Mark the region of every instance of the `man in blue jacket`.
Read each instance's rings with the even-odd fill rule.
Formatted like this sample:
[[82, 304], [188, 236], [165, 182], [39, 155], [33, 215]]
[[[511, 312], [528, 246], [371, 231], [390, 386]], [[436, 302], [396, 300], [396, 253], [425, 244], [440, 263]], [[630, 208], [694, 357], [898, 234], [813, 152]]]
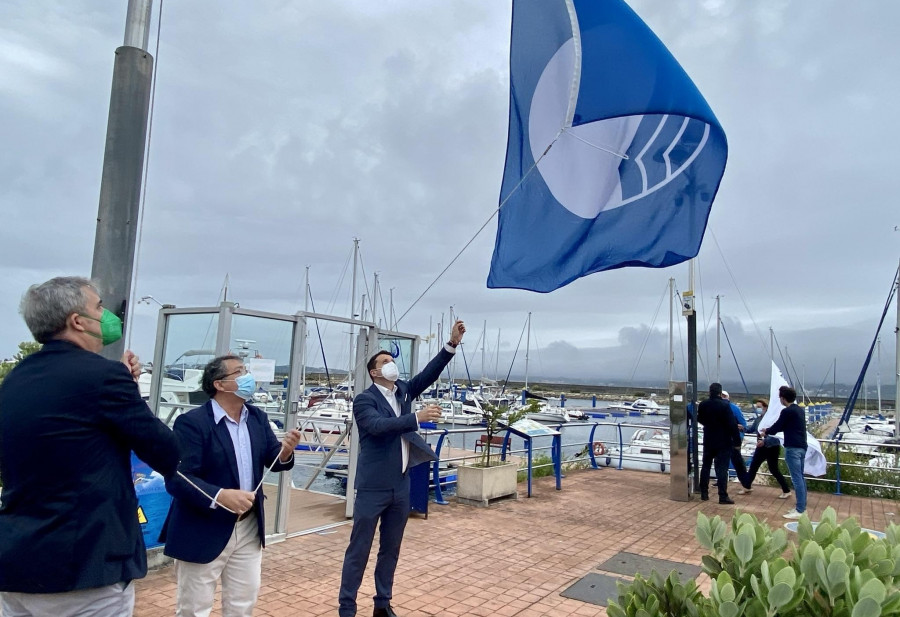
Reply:
[[807, 499], [807, 491], [804, 472], [807, 442], [806, 420], [804, 411], [795, 403], [796, 397], [796, 391], [788, 386], [780, 386], [779, 391], [779, 399], [784, 408], [775, 422], [762, 432], [763, 436], [783, 433], [785, 452], [785, 460], [789, 470], [795, 493], [796, 507], [782, 516], [789, 519], [797, 519], [806, 511]]
[[202, 388], [211, 400], [179, 417], [173, 426], [183, 452], [179, 473], [166, 481], [166, 488], [174, 498], [159, 540], [166, 542], [164, 553], [176, 559], [177, 584], [176, 613], [178, 617], [208, 617], [212, 608], [218, 579], [222, 580], [223, 616], [228, 617], [250, 617], [257, 600], [261, 575], [261, 551], [265, 545], [264, 498], [261, 483], [266, 468], [276, 472], [291, 469], [294, 464], [293, 451], [301, 436], [296, 429], [289, 430], [280, 444], [276, 438], [263, 411], [247, 402], [255, 390], [255, 382], [238, 356], [224, 355], [209, 361], [202, 375]]
[[96, 285], [82, 277], [58, 277], [28, 289], [19, 308], [33, 337], [44, 347], [26, 358], [0, 384], [0, 473], [3, 483], [0, 511], [0, 597], [3, 617], [83, 615], [117, 617], [132, 615], [135, 591], [131, 581], [147, 575], [146, 551], [137, 515], [138, 507], [131, 471], [131, 452], [165, 477], [175, 472], [179, 456], [175, 436], [148, 408], [135, 381], [141, 370], [136, 357], [129, 350], [120, 362], [105, 359], [99, 353], [104, 346], [121, 338], [122, 320], [104, 308]]
[[[730, 396], [728, 392], [723, 390], [721, 397], [728, 403], [736, 421], [739, 433], [737, 442], [731, 451], [731, 464], [734, 469], [737, 476], [742, 485], [749, 484], [747, 468], [741, 450], [745, 433], [747, 429], [747, 422], [739, 406], [730, 400]], [[740, 490], [738, 494], [743, 494]]]
[[376, 528], [380, 520], [380, 543], [374, 575], [376, 592], [373, 617], [396, 617], [391, 605], [393, 581], [403, 535], [410, 510], [410, 488], [408, 468], [434, 457], [426, 443], [417, 433], [419, 422], [439, 420], [440, 406], [429, 406], [415, 413], [411, 413], [412, 401], [434, 383], [451, 359], [465, 332], [464, 323], [458, 320], [452, 328], [449, 341], [423, 371], [407, 382], [399, 380], [399, 371], [390, 353], [385, 351], [378, 352], [369, 359], [367, 368], [374, 383], [354, 399], [353, 412], [359, 438], [353, 527], [343, 566], [339, 602], [339, 617], [355, 617], [357, 610], [356, 598], [368, 560]]

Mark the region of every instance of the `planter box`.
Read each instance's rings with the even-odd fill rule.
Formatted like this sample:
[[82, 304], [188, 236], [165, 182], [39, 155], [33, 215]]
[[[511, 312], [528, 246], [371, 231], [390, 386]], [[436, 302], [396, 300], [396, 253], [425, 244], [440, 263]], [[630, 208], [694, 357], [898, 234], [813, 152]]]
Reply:
[[517, 479], [518, 463], [505, 463], [489, 467], [463, 466], [457, 468], [457, 497], [459, 502], [486, 507], [492, 502], [500, 499], [517, 497]]

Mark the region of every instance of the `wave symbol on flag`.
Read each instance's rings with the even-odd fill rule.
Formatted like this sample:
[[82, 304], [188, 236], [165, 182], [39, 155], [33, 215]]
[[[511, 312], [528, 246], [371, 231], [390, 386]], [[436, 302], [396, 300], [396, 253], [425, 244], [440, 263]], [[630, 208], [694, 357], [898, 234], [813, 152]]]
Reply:
[[621, 267], [668, 267], [697, 255], [710, 209], [726, 166], [727, 144], [723, 130], [695, 85], [655, 35], [622, 0], [514, 0], [510, 58], [510, 126], [498, 229], [487, 287], [507, 287], [549, 292], [588, 274]]

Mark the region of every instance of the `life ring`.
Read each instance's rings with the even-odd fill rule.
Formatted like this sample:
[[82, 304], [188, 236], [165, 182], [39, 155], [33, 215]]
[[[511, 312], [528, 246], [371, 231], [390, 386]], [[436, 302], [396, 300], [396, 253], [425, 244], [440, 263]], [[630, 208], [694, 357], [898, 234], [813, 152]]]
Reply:
[[603, 442], [593, 442], [593, 452], [595, 456], [601, 456], [605, 454], [606, 450], [605, 446]]

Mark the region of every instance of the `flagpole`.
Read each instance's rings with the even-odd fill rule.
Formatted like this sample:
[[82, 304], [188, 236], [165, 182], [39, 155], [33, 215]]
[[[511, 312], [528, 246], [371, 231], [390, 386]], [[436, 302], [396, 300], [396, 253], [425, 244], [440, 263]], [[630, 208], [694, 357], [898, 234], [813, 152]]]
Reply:
[[900, 437], [900, 406], [900, 375], [900, 266], [898, 266], [896, 285], [896, 326], [895, 330], [896, 346], [895, 369], [895, 389], [894, 412], [894, 437]]
[[697, 387], [697, 331], [696, 312], [694, 308], [694, 266], [693, 259], [688, 262], [689, 266], [689, 289], [683, 296], [683, 316], [687, 317], [688, 341], [688, 379], [690, 391], [691, 445], [692, 458], [691, 462], [693, 482], [693, 492], [699, 492], [700, 488], [699, 469], [700, 471], [698, 448], [699, 444], [697, 418], [697, 402], [698, 398]]

